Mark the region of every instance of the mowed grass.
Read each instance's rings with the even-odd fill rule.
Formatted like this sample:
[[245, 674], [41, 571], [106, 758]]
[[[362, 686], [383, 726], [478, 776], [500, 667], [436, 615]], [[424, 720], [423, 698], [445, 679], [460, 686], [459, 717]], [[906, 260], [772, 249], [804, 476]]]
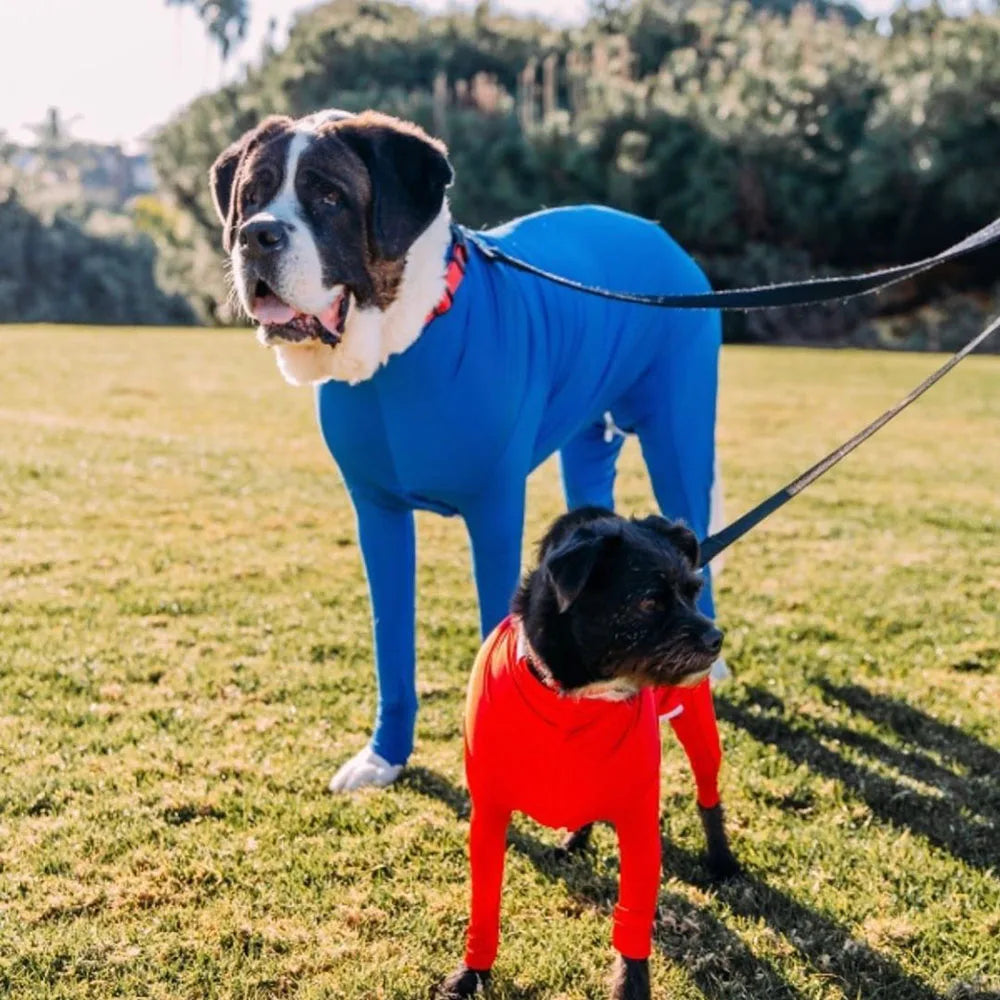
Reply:
[[[466, 813], [459, 728], [464, 682], [479, 640], [465, 537], [460, 522], [419, 517], [419, 744], [406, 775], [391, 790], [334, 798], [324, 791], [331, 772], [364, 743], [375, 703], [367, 599], [347, 496], [314, 426], [311, 393], [286, 386], [248, 332], [7, 328], [0, 332], [0, 992], [13, 998], [418, 998], [460, 958], [466, 916]], [[688, 768], [668, 732], [663, 769], [664, 876], [653, 969], [656, 997], [926, 1000], [997, 996], [1000, 985], [1000, 357], [974, 357], [861, 451], [730, 551], [718, 597], [734, 679], [716, 692], [727, 759], [723, 786], [736, 851], [748, 869], [744, 879], [714, 890], [704, 883]], [[888, 405], [941, 360], [925, 356], [734, 348], [724, 351], [719, 438], [732, 516], [782, 484]], [[512, 830], [495, 996], [503, 1000], [600, 998], [605, 993], [617, 865], [613, 832], [602, 827], [589, 854], [566, 862], [552, 856], [556, 835], [521, 819]], [[550, 462], [530, 481], [528, 545], [560, 509], [557, 470]], [[621, 510], [653, 509], [636, 448], [630, 442], [618, 484]]]

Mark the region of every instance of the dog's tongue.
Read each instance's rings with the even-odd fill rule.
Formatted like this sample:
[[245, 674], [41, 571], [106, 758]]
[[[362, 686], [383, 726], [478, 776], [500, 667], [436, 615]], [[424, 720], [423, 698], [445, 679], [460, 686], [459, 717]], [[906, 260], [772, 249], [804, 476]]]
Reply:
[[284, 325], [290, 322], [296, 315], [296, 311], [273, 294], [254, 300], [253, 310], [254, 318], [266, 325]]

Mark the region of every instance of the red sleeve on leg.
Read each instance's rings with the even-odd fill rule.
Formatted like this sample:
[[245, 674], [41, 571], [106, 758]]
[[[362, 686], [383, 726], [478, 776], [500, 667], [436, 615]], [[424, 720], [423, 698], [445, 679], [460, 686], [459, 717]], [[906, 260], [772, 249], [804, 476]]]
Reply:
[[470, 823], [469, 851], [471, 875], [471, 910], [467, 936], [465, 963], [468, 968], [482, 971], [490, 969], [495, 961], [499, 942], [499, 924], [507, 829], [511, 813], [477, 804], [474, 799]]
[[719, 803], [718, 777], [722, 754], [711, 690], [710, 682], [707, 678], [694, 687], [674, 689], [678, 694], [677, 702], [683, 706], [683, 711], [669, 719], [671, 724], [688, 757], [695, 778], [698, 804], [704, 808], [711, 808]]
[[659, 825], [659, 784], [658, 775], [641, 801], [631, 803], [625, 815], [616, 819], [615, 824], [620, 850], [620, 874], [618, 902], [614, 909], [613, 945], [617, 951], [627, 958], [638, 959], [648, 958], [651, 948], [652, 925], [655, 917], [661, 870], [661, 849]]

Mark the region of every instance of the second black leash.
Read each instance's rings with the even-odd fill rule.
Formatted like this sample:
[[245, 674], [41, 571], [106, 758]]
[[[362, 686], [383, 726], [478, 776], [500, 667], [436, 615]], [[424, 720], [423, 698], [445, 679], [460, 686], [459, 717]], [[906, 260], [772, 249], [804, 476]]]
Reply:
[[867, 426], [781, 489], [720, 531], [709, 536], [701, 542], [699, 566], [705, 565], [767, 517], [824, 474], [911, 404], [1000, 328], [1000, 317], [997, 317], [934, 372], [913, 389], [909, 394]]
[[[652, 307], [692, 309], [747, 310], [812, 304], [870, 293], [949, 261], [997, 243], [1000, 239], [1000, 218], [938, 254], [921, 260], [859, 275], [831, 277], [759, 287], [693, 294], [658, 295], [615, 291], [589, 285], [551, 272], [508, 254], [494, 245], [483, 235], [457, 226], [460, 236], [477, 247], [488, 260], [505, 264], [548, 281], [587, 294]], [[922, 395], [1000, 327], [999, 316], [894, 406], [794, 480], [720, 531], [701, 541], [699, 566], [707, 565], [710, 561], [834, 466]]]

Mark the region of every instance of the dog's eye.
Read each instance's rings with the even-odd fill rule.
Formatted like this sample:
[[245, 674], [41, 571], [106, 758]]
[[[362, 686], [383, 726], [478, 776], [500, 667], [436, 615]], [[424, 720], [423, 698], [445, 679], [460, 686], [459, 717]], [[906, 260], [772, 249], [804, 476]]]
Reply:
[[306, 172], [304, 179], [308, 197], [317, 202], [331, 206], [339, 206], [342, 202], [342, 192], [325, 177], [311, 170]]
[[645, 614], [652, 614], [663, 610], [663, 604], [659, 599], [652, 597], [647, 597], [640, 600], [636, 607], [639, 612]]
[[277, 179], [275, 174], [270, 169], [264, 168], [254, 172], [243, 189], [243, 203], [248, 209], [259, 208], [266, 199], [266, 191], [275, 189]]

